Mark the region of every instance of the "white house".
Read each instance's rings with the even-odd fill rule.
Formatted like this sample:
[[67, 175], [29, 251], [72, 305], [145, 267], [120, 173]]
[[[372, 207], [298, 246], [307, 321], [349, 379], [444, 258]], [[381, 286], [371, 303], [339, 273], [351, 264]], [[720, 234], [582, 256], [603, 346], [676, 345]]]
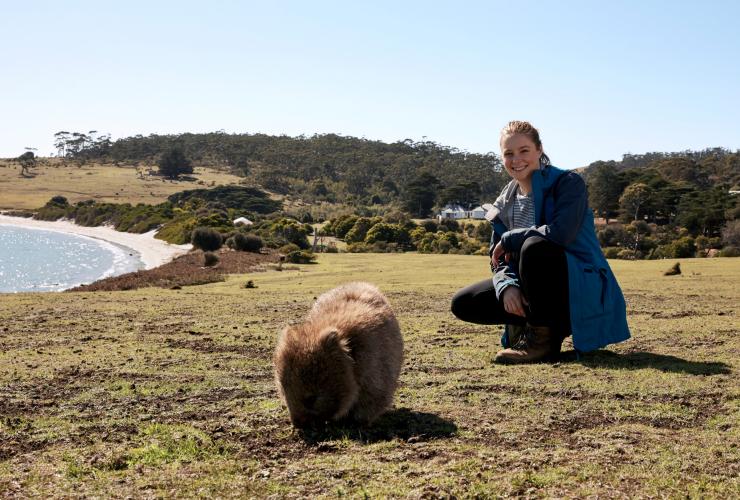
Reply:
[[448, 205], [439, 213], [438, 218], [439, 220], [446, 219], [461, 219], [465, 218], [469, 215], [463, 208], [458, 205]]
[[254, 223], [245, 217], [239, 217], [233, 221], [233, 225], [237, 226], [238, 225], [250, 226]]
[[483, 207], [479, 206], [478, 207], [474, 209], [469, 212], [469, 218], [474, 219], [484, 219], [485, 217], [486, 211]]
[[472, 210], [464, 210], [460, 205], [447, 205], [438, 215], [438, 220], [449, 219], [462, 219], [466, 218], [477, 219], [484, 219], [487, 211], [486, 209], [480, 206]]

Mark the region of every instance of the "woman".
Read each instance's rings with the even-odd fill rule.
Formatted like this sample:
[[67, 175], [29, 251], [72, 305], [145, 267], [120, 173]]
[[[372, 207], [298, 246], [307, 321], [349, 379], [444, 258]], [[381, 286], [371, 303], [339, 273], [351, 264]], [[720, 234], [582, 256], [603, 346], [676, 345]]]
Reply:
[[493, 280], [487, 279], [458, 291], [452, 299], [452, 312], [462, 320], [482, 324], [506, 324], [501, 344], [506, 348], [496, 355], [494, 362], [508, 364], [537, 362], [557, 359], [563, 339], [571, 333], [576, 351], [589, 351], [630, 338], [624, 298], [617, 282], [602, 253], [594, 232], [593, 214], [588, 206], [586, 187], [580, 175], [553, 167], [542, 148], [538, 131], [528, 122], [512, 121], [502, 130], [500, 142], [505, 169], [512, 179], [492, 206], [488, 204], [486, 217], [493, 226], [490, 251]]

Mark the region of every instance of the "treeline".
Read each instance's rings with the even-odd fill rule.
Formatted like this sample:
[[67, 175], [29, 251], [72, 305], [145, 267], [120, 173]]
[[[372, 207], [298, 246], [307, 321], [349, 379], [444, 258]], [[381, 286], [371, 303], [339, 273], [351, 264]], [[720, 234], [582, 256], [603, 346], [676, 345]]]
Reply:
[[227, 167], [248, 178], [256, 185], [273, 192], [290, 195], [307, 203], [328, 202], [357, 206], [394, 205], [417, 217], [430, 216], [433, 208], [448, 203], [458, 203], [468, 207], [496, 197], [508, 180], [496, 155], [470, 153], [429, 141], [417, 142], [409, 140], [391, 143], [330, 134], [294, 137], [257, 134], [231, 134], [221, 133], [137, 136], [120, 139], [113, 142], [87, 134], [61, 132], [56, 135], [60, 154], [66, 158], [110, 162], [135, 162], [156, 163], [167, 151], [181, 150], [190, 161], [202, 165]]
[[639, 168], [622, 168], [615, 162], [597, 162], [588, 167], [583, 174], [588, 185], [590, 205], [598, 216], [608, 219], [618, 217], [624, 222], [642, 220], [660, 225], [674, 225], [685, 227], [692, 235], [717, 236], [723, 224], [738, 217], [738, 198], [730, 192], [736, 187], [735, 180], [740, 179], [740, 152], [709, 155], [700, 161], [681, 156], [670, 156], [656, 159]]
[[740, 212], [739, 196], [735, 192], [740, 181], [740, 153], [716, 148], [698, 152], [670, 153], [652, 153], [638, 157], [625, 155], [623, 162], [595, 162], [583, 172], [589, 191], [589, 200], [594, 212], [608, 223], [611, 218], [620, 222], [599, 230], [599, 239], [608, 257], [635, 258], [689, 257], [697, 255], [711, 255], [720, 251], [725, 255], [738, 255], [738, 216]]
[[715, 147], [697, 151], [687, 150], [679, 152], [651, 152], [639, 155], [631, 154], [624, 154], [621, 161], [598, 161], [589, 165], [586, 170], [602, 164], [608, 164], [614, 167], [619, 172], [630, 169], [649, 168], [664, 160], [683, 159], [699, 165], [710, 181], [729, 184], [735, 188], [740, 187], [740, 171], [738, 167], [738, 162], [740, 151], [733, 152], [724, 148]]

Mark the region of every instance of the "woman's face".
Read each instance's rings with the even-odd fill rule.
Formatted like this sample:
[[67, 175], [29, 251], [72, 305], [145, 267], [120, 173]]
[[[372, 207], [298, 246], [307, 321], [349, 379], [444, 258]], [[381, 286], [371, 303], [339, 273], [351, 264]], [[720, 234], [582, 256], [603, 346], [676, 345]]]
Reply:
[[534, 172], [540, 168], [540, 158], [542, 151], [536, 147], [533, 141], [526, 134], [513, 134], [515, 135], [504, 136], [501, 141], [502, 154], [505, 169], [512, 178], [517, 181], [525, 181], [529, 180]]

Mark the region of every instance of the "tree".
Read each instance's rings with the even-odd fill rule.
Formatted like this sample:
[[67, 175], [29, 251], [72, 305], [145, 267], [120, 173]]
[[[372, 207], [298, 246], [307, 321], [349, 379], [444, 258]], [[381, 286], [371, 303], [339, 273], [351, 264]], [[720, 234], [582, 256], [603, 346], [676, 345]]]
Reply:
[[652, 190], [646, 184], [640, 183], [636, 183], [628, 186], [624, 191], [619, 200], [620, 209], [621, 209], [624, 215], [632, 218], [629, 220], [637, 220], [640, 214], [640, 208], [644, 212], [648, 202], [652, 195]]
[[19, 156], [16, 160], [21, 166], [21, 176], [29, 176], [30, 174], [29, 169], [36, 165], [36, 157], [33, 151], [33, 148], [26, 148], [28, 151]]
[[451, 203], [461, 205], [466, 208], [470, 208], [479, 201], [481, 193], [481, 188], [478, 182], [466, 182], [453, 185], [443, 190], [439, 196], [439, 204], [446, 204]]
[[182, 174], [189, 174], [193, 173], [193, 167], [191, 161], [185, 157], [184, 152], [179, 148], [175, 147], [166, 151], [162, 156], [158, 164], [160, 174], [170, 179], [176, 179]]
[[423, 218], [427, 217], [436, 200], [437, 192], [439, 181], [435, 176], [427, 172], [423, 172], [409, 183], [404, 191], [403, 203], [406, 210], [416, 217]]
[[734, 201], [723, 186], [718, 186], [711, 189], [698, 189], [688, 193], [681, 197], [677, 210], [676, 223], [684, 227], [693, 235], [703, 235], [708, 237], [719, 236], [722, 226], [725, 222], [725, 213], [732, 205]]
[[603, 217], [608, 225], [610, 215], [618, 209], [621, 190], [620, 182], [615, 168], [613, 162], [599, 162], [593, 168], [588, 177], [588, 184], [589, 202], [591, 206], [599, 216]]

